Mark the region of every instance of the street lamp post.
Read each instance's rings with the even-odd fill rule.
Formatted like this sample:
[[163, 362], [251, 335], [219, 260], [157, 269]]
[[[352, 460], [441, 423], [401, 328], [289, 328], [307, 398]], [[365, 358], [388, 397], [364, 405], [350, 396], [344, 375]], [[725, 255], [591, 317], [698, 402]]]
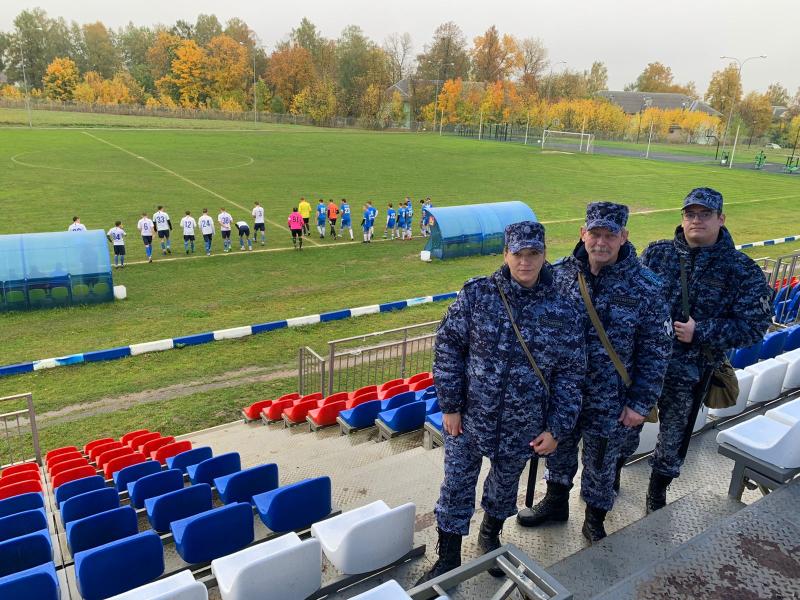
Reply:
[[[759, 55], [755, 56], [750, 56], [743, 60], [741, 60], [735, 57], [727, 56], [721, 56], [720, 59], [726, 59], [735, 61], [738, 65], [737, 76], [739, 84], [741, 85], [741, 75], [743, 66], [749, 61], [755, 59], [767, 59], [766, 55]], [[728, 118], [726, 124], [723, 136], [722, 145], [723, 151], [725, 148], [727, 136], [735, 105], [735, 99], [731, 99], [731, 106]]]
[[[254, 42], [252, 51], [253, 59], [253, 92], [254, 102], [253, 106], [254, 118], [254, 123], [257, 123], [258, 119], [257, 100], [256, 77], [256, 47]], [[239, 41], [239, 45], [243, 47], [247, 46], [245, 42]]]
[[29, 123], [29, 128], [32, 128], [32, 117], [31, 110], [26, 71], [25, 62], [25, 56], [21, 38], [18, 39], [21, 56], [21, 60], [23, 77], [25, 96], [25, 100]]

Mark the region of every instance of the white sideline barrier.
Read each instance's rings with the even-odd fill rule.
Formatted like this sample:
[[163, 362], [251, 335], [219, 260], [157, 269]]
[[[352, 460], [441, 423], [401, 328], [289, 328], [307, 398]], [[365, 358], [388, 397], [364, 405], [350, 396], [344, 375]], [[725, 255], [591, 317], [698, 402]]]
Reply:
[[766, 411], [765, 416], [790, 426], [794, 426], [800, 419], [800, 398], [786, 403], [778, 407]]
[[234, 339], [251, 335], [252, 333], [252, 326], [242, 326], [227, 329], [219, 330], [213, 332], [214, 338], [217, 341], [228, 339]]
[[800, 421], [790, 426], [763, 415], [759, 415], [720, 432], [717, 436], [717, 443], [726, 443], [739, 449], [754, 457], [779, 467], [789, 469], [800, 468]]
[[371, 314], [380, 313], [380, 306], [376, 304], [368, 306], [358, 307], [350, 309], [351, 315], [353, 317]]
[[800, 388], [800, 348], [783, 354], [776, 357], [776, 360], [787, 363], [787, 370], [784, 378], [782, 390], [785, 391], [797, 388]]
[[405, 600], [411, 598], [399, 584], [394, 580], [390, 580], [372, 589], [351, 598], [351, 600]]
[[309, 315], [305, 316], [286, 319], [287, 327], [294, 327], [298, 326], [316, 324], [320, 322], [320, 317], [319, 313], [314, 315]]
[[734, 416], [739, 414], [745, 410], [751, 390], [753, 382], [755, 378], [754, 374], [744, 369], [737, 369], [735, 372], [737, 377], [739, 388], [739, 393], [735, 405], [731, 407], [722, 409], [709, 409], [709, 415], [717, 418]]
[[208, 600], [208, 591], [204, 584], [196, 580], [188, 569], [174, 575], [145, 585], [112, 597], [108, 600]]
[[130, 345], [130, 351], [132, 356], [140, 355], [144, 353], [162, 351], [172, 349], [174, 345], [173, 339], [165, 339]]
[[776, 398], [781, 394], [785, 375], [787, 371], [788, 363], [780, 361], [776, 359], [768, 359], [744, 368], [755, 376], [748, 401], [749, 404], [759, 404]]

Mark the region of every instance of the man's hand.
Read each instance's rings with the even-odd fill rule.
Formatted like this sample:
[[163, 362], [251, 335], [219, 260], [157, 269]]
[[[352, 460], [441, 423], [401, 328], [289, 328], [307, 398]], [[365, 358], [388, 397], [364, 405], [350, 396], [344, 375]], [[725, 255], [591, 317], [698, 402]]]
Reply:
[[695, 320], [689, 316], [689, 320], [685, 323], [677, 321], [673, 323], [675, 334], [678, 340], [687, 344], [692, 342], [695, 330], [696, 324]]
[[535, 438], [530, 444], [536, 454], [544, 456], [550, 455], [556, 450], [558, 443], [550, 432], [545, 431]]
[[443, 430], [450, 435], [457, 436], [463, 433], [461, 413], [443, 413]]
[[637, 427], [643, 424], [646, 417], [641, 415], [632, 409], [626, 406], [623, 409], [618, 421], [626, 427], [633, 428]]

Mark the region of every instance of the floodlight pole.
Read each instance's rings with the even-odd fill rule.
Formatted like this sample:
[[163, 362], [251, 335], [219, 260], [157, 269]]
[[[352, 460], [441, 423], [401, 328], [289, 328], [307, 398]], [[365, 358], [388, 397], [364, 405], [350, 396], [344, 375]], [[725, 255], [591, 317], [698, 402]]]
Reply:
[[651, 144], [653, 129], [653, 121], [651, 120], [650, 126], [650, 130], [649, 134], [648, 141], [647, 149], [645, 158], [649, 160], [649, 156]]
[[529, 110], [527, 114], [526, 127], [525, 132], [524, 145], [527, 145], [529, 128], [530, 117], [530, 113]]
[[483, 110], [482, 108], [480, 113], [479, 130], [479, 137], [478, 135], [479, 142], [482, 138], [482, 132], [483, 114]]
[[25, 100], [27, 111], [29, 123], [29, 128], [32, 128], [32, 118], [30, 100], [26, 73], [24, 49], [22, 43], [21, 37], [17, 39], [21, 55], [21, 60], [23, 77], [25, 96]]
[[734, 155], [735, 153], [738, 140], [739, 132], [740, 128], [740, 124], [739, 124], [736, 131], [735, 138], [728, 166], [729, 169], [732, 168]]
[[[750, 56], [743, 60], [741, 60], [735, 57], [727, 56], [721, 56], [720, 59], [726, 59], [735, 61], [738, 65], [737, 76], [739, 85], [742, 85], [741, 75], [744, 64], [753, 59], [766, 59], [767, 55], [759, 55], [757, 56]], [[735, 104], [735, 99], [731, 99], [731, 107], [723, 135], [722, 146], [723, 152], [726, 144], [728, 129], [733, 115]]]
[[256, 74], [256, 57], [255, 44], [253, 50], [253, 84], [254, 106], [254, 123], [257, 123], [258, 119], [257, 100]]

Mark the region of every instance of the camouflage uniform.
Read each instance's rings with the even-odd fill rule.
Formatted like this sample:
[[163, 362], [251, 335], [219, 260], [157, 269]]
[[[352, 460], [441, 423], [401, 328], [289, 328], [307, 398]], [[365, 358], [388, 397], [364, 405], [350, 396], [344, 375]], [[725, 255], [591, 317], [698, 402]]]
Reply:
[[[674, 321], [686, 322], [682, 308], [680, 274], [680, 257], [684, 258], [686, 264], [690, 313], [696, 324], [693, 340], [688, 344], [674, 340], [672, 356], [658, 403], [660, 427], [657, 446], [650, 462], [654, 473], [669, 478], [678, 477], [683, 460], [678, 454], [691, 411], [693, 387], [701, 380], [704, 370], [719, 365], [728, 349], [749, 346], [761, 340], [771, 322], [771, 294], [762, 271], [748, 256], [736, 250], [730, 232], [723, 226], [715, 244], [705, 247], [690, 248], [679, 225], [673, 239], [651, 243], [641, 256], [642, 263], [660, 276], [665, 285], [665, 293], [671, 309], [671, 316]], [[698, 204], [722, 211], [722, 196], [707, 188], [700, 188], [690, 193], [683, 205]], [[710, 366], [702, 353], [702, 346], [707, 346], [715, 360]]]
[[[440, 325], [437, 334], [433, 370], [439, 403], [444, 413], [461, 413], [463, 433], [458, 437], [444, 433], [445, 453], [445, 475], [436, 509], [439, 531], [466, 536], [475, 504], [475, 489], [483, 455], [491, 459], [491, 468], [483, 490], [482, 506], [487, 515], [501, 520], [515, 514], [519, 478], [532, 452], [529, 443], [544, 431], [549, 431], [558, 441], [575, 427], [581, 403], [580, 386], [585, 370], [585, 355], [582, 314], [571, 299], [560, 297], [554, 287], [551, 267], [545, 263], [535, 286], [528, 290], [511, 278], [509, 268], [505, 265], [491, 276], [472, 279], [466, 283]], [[549, 387], [549, 399], [543, 385], [531, 367], [514, 333], [497, 288], [504, 289], [516, 322]]]
[[583, 273], [595, 308], [611, 342], [633, 382], [629, 389], [625, 387], [588, 316], [584, 319], [588, 369], [583, 385], [583, 403], [577, 429], [560, 441], [556, 452], [547, 459], [545, 479], [570, 487], [578, 468], [578, 441], [583, 439], [581, 493], [587, 504], [606, 511], [612, 508], [615, 497], [613, 486], [618, 459], [626, 457], [622, 449], [633, 443], [637, 444], [641, 427], [630, 429], [618, 421], [625, 405], [645, 417], [655, 405], [660, 393], [672, 346], [672, 327], [660, 280], [653, 272], [640, 266], [633, 246], [628, 242], [621, 249], [616, 263], [602, 268], [597, 276], [591, 274], [585, 245], [581, 241], [571, 256], [561, 260], [554, 265], [556, 287], [584, 307], [577, 280], [578, 272]]

